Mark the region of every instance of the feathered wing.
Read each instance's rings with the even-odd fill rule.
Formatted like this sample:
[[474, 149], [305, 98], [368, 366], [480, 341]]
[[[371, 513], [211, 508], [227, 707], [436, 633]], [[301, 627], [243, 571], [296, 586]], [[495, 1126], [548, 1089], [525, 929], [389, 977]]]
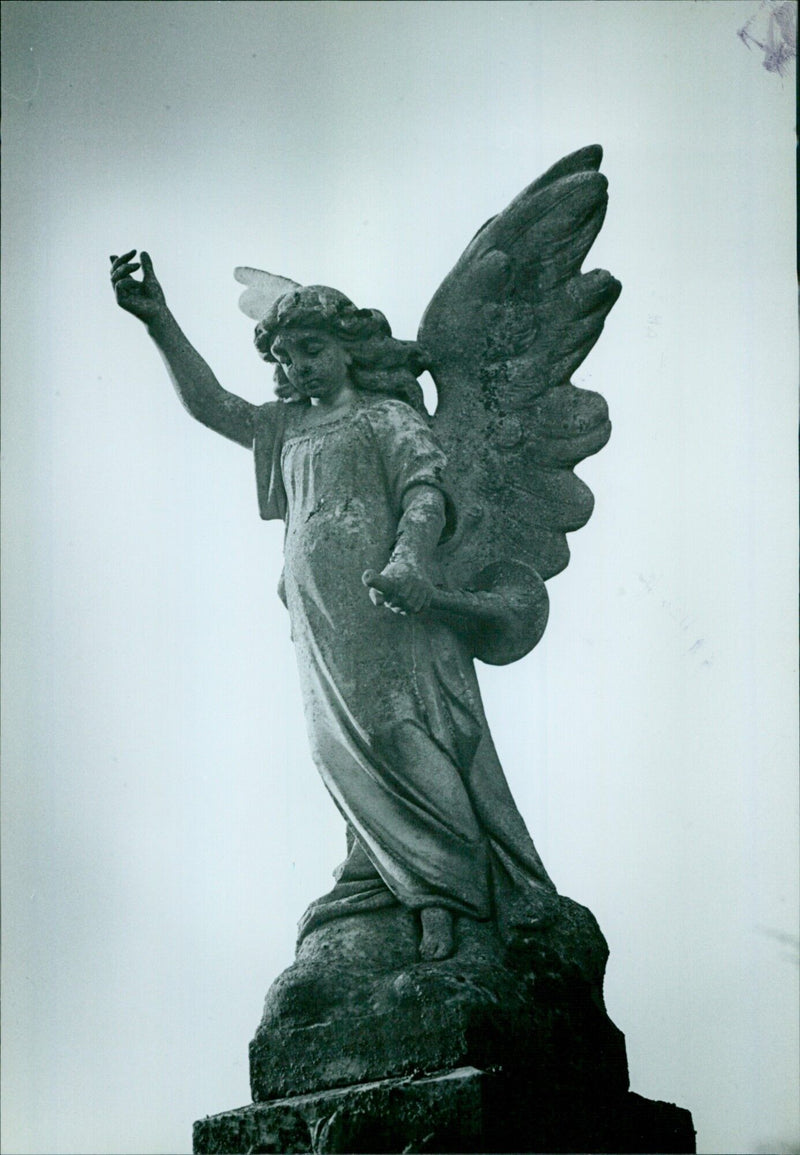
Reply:
[[287, 292], [300, 287], [298, 283], [290, 279], [248, 266], [237, 266], [234, 271], [235, 280], [247, 287], [240, 296], [238, 304], [242, 312], [253, 320], [260, 321], [266, 317], [275, 301]]
[[565, 534], [584, 525], [593, 510], [593, 494], [572, 470], [580, 460], [604, 447], [611, 430], [605, 401], [600, 395], [573, 387], [568, 380], [596, 342], [622, 286], [602, 269], [582, 275], [579, 269], [603, 222], [607, 201], [607, 180], [599, 172], [602, 148], [592, 145], [563, 159], [482, 227], [436, 293], [422, 320], [418, 340], [438, 389], [439, 402], [432, 426], [448, 454], [451, 486], [461, 511], [461, 525], [446, 563], [448, 584], [468, 587], [487, 566], [522, 563], [546, 579], [564, 569], [570, 557]]

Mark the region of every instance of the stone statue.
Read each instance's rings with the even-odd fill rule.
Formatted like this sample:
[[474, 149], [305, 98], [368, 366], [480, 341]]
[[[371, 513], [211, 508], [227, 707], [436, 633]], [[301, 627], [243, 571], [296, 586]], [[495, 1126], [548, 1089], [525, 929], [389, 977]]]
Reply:
[[[479, 230], [428, 306], [415, 342], [396, 340], [383, 313], [358, 307], [334, 288], [301, 285], [253, 268], [237, 268], [243, 310], [258, 322], [254, 340], [262, 359], [275, 364], [276, 400], [257, 406], [224, 390], [173, 320], [147, 254], [112, 257], [111, 277], [119, 305], [146, 323], [188, 411], [210, 428], [254, 451], [261, 517], [285, 521], [285, 563], [279, 591], [289, 611], [314, 761], [347, 826], [347, 854], [331, 891], [310, 905], [302, 919], [295, 962], [272, 983], [250, 1052], [252, 1105], [195, 1123], [195, 1152], [608, 1151], [694, 1151], [689, 1112], [630, 1094], [624, 1038], [606, 1014], [601, 991], [608, 948], [591, 912], [555, 891], [511, 796], [484, 715], [472, 660], [509, 664], [531, 650], [543, 634], [549, 607], [544, 582], [568, 564], [566, 534], [587, 522], [594, 499], [572, 467], [605, 444], [611, 431], [603, 398], [570, 385], [569, 377], [595, 343], [621, 286], [604, 270], [582, 275], [579, 269], [603, 222], [607, 197], [596, 145], [563, 159]], [[429, 369], [439, 394], [435, 416], [427, 415], [417, 377]]]
[[[495, 921], [503, 941], [520, 945], [553, 917], [555, 891], [510, 794], [483, 712], [472, 658], [503, 664], [526, 654], [543, 633], [548, 611], [544, 581], [568, 564], [565, 532], [582, 526], [592, 510], [592, 495], [571, 471], [576, 462], [603, 447], [611, 431], [603, 398], [571, 386], [568, 378], [595, 342], [621, 287], [607, 272], [579, 273], [580, 265], [603, 222], [607, 197], [597, 147], [577, 152], [554, 167], [480, 230], [433, 298], [414, 343], [395, 340], [383, 313], [357, 307], [336, 289], [303, 286], [250, 268], [235, 270], [246, 286], [241, 308], [258, 320], [254, 343], [263, 360], [276, 363], [277, 400], [258, 407], [224, 390], [171, 315], [147, 254], [112, 257], [111, 277], [119, 306], [147, 323], [186, 409], [206, 426], [255, 451], [261, 516], [286, 521], [284, 576], [280, 592], [290, 614], [313, 755], [324, 782], [348, 824], [348, 851], [332, 892], [312, 905], [301, 923], [301, 937], [323, 921], [396, 903], [420, 913], [422, 959], [442, 959], [453, 953], [453, 916]], [[439, 403], [434, 417], [427, 416], [417, 378], [427, 368], [437, 384]]]

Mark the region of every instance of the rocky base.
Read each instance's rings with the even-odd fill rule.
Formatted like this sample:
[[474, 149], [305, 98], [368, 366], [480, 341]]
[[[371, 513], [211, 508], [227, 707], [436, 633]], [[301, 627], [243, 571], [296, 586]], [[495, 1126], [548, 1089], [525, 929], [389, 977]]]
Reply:
[[525, 1071], [527, 1080], [567, 1095], [589, 1083], [598, 1094], [621, 1094], [629, 1089], [624, 1037], [606, 1014], [601, 993], [608, 948], [593, 915], [584, 907], [562, 896], [558, 918], [522, 951], [510, 951], [502, 945], [492, 924], [458, 919], [456, 952], [438, 963], [419, 961], [419, 917], [400, 906], [323, 924], [303, 940], [294, 963], [275, 981], [267, 995], [263, 1018], [250, 1048], [251, 1091], [254, 1102], [395, 1077], [424, 1075], [466, 1067]]
[[489, 1072], [467, 1067], [428, 1078], [383, 1080], [257, 1104], [201, 1120], [193, 1127], [195, 1155], [233, 1155], [237, 1153], [314, 1153], [499, 1152], [694, 1153], [695, 1137], [689, 1112], [669, 1104], [647, 1100], [629, 1093], [594, 1101], [585, 1096], [569, 1098], [539, 1095], [527, 1080], [522, 1084], [501, 1071]]
[[312, 929], [301, 943], [294, 963], [275, 980], [267, 995], [263, 1017], [250, 1049], [252, 1105], [197, 1122], [194, 1131], [195, 1153], [274, 1152], [694, 1152], [694, 1133], [689, 1111], [630, 1094], [624, 1038], [605, 1012], [602, 989], [608, 949], [595, 919], [589, 910], [562, 896], [556, 918], [516, 951], [504, 946], [492, 924], [459, 919], [453, 956], [433, 963], [419, 960], [419, 917], [400, 905], [339, 918]]

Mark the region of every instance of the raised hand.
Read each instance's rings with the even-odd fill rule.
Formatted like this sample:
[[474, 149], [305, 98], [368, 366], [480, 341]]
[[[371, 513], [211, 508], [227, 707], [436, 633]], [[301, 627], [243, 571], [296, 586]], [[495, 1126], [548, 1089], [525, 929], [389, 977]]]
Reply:
[[[135, 249], [120, 256], [111, 255], [111, 280], [118, 305], [148, 325], [169, 314], [163, 291], [155, 275], [151, 259], [146, 252], [142, 251], [140, 263], [131, 260], [137, 254]], [[132, 274], [141, 267], [143, 275], [142, 281], [135, 280]]]

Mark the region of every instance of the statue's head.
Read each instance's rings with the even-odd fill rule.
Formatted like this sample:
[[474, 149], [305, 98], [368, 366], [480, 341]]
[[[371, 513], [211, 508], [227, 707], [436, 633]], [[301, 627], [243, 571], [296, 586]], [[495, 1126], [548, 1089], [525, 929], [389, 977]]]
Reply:
[[424, 412], [422, 392], [416, 378], [424, 368], [416, 343], [399, 341], [392, 337], [389, 323], [379, 310], [359, 309], [340, 291], [324, 286], [302, 286], [285, 293], [275, 301], [265, 318], [255, 328], [255, 345], [263, 360], [275, 363], [276, 394], [284, 400], [302, 400], [302, 396], [290, 383], [279, 361], [280, 337], [295, 332], [318, 332], [337, 342], [345, 355], [350, 379], [355, 389], [399, 398]]

